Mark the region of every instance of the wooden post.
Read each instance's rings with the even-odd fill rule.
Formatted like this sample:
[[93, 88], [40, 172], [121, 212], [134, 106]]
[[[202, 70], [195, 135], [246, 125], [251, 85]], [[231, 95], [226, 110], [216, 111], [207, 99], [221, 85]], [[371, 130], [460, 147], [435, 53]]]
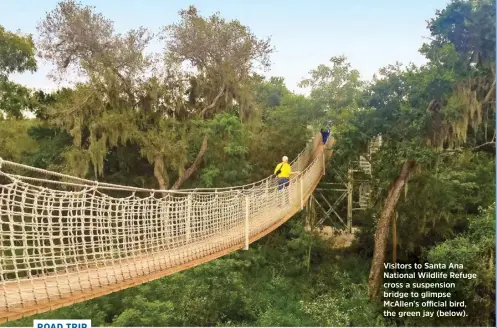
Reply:
[[304, 202], [303, 197], [304, 199], [303, 190], [303, 179], [301, 174], [299, 178], [300, 182], [300, 206], [302, 211], [304, 207]]
[[268, 196], [269, 184], [269, 179], [267, 179], [265, 185], [266, 183], [265, 192], [265, 198], [267, 201]]
[[188, 195], [187, 206], [187, 215], [185, 225], [185, 229], [186, 241], [189, 242], [191, 238], [191, 222], [192, 202], [192, 194], [190, 194]]
[[347, 208], [347, 229], [350, 234], [352, 231], [352, 216], [353, 210], [352, 212], [353, 202], [353, 170], [349, 168], [348, 172], [347, 193], [348, 197]]
[[322, 157], [323, 173], [322, 175], [324, 176], [325, 174], [325, 153], [323, 150]]
[[246, 206], [245, 211], [245, 243], [244, 250], [248, 250], [249, 248], [249, 219], [250, 205], [250, 201], [249, 196], [245, 196], [245, 202]]
[[170, 220], [170, 214], [169, 216], [170, 208], [170, 203], [169, 198], [170, 198], [169, 194], [168, 194], [165, 199], [165, 210], [165, 214], [161, 221], [162, 224], [165, 223], [165, 228], [163, 224], [161, 230], [163, 237], [162, 242], [164, 246], [167, 244], [167, 240], [173, 235], [172, 233], [173, 229], [171, 229], [170, 225], [172, 224], [172, 220]]

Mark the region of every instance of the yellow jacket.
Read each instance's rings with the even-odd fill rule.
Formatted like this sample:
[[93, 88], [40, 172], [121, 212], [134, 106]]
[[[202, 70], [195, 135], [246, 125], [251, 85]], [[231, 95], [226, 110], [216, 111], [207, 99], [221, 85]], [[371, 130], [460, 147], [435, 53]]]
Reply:
[[281, 170], [279, 174], [278, 173], [278, 178], [289, 178], [290, 175], [292, 171], [290, 164], [284, 162], [280, 162], [276, 167], [274, 171], [274, 175], [280, 168]]

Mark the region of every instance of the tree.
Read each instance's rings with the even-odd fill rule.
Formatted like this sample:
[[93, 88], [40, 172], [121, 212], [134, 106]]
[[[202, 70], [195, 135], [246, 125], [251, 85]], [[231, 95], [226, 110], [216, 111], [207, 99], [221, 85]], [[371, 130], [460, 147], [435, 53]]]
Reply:
[[[488, 66], [494, 62], [495, 54], [495, 44], [496, 40], [495, 27], [496, 22], [495, 17], [495, 2], [488, 0], [478, 0], [474, 1], [460, 0], [452, 0], [445, 9], [436, 11], [435, 18], [430, 19], [428, 23], [428, 28], [433, 38], [430, 45], [425, 44], [421, 50], [428, 55], [430, 52], [429, 48], [434, 47], [441, 48], [445, 45], [449, 44], [453, 45], [465, 64], [475, 63], [479, 66]], [[432, 61], [436, 61], [436, 57], [432, 55], [426, 56]]]
[[256, 84], [256, 97], [257, 103], [261, 105], [266, 109], [270, 109], [279, 106], [281, 103], [282, 98], [290, 93], [284, 82], [284, 78], [280, 77], [272, 77], [268, 80], [265, 80], [261, 75], [259, 83]]
[[[445, 75], [449, 72], [457, 74], [458, 79], [451, 97], [447, 98], [441, 113], [442, 117], [447, 117], [454, 121], [447, 130], [441, 132], [442, 140], [450, 142], [466, 142], [467, 133], [479, 133], [473, 146], [482, 144], [495, 146], [495, 139], [492, 135], [491, 130], [495, 130], [494, 119], [495, 109], [495, 2], [485, 0], [469, 1], [453, 0], [445, 9], [436, 12], [436, 17], [429, 21], [428, 26], [433, 38], [429, 44], [424, 44], [421, 51], [430, 61], [432, 67], [444, 67]], [[483, 122], [484, 131], [478, 131], [478, 127]], [[444, 99], [436, 98], [438, 102]]]
[[30, 102], [30, 91], [25, 87], [8, 80], [8, 75], [12, 73], [21, 73], [27, 71], [35, 71], [37, 67], [36, 64], [34, 43], [30, 35], [26, 36], [16, 33], [8, 32], [4, 27], [0, 25], [0, 120], [5, 113], [7, 117], [22, 118], [22, 111], [28, 109]]
[[[87, 80], [75, 88], [73, 94], [64, 101], [54, 105], [48, 113], [57, 126], [68, 131], [73, 137], [74, 145], [65, 155], [72, 173], [85, 176], [92, 165], [95, 176], [102, 176], [106, 157], [111, 151], [132, 144], [139, 148], [139, 154], [153, 166], [153, 173], [161, 189], [178, 188], [199, 169], [208, 147], [207, 123], [202, 120], [212, 118], [214, 113], [230, 109], [235, 98], [242, 113], [248, 108], [245, 101], [253, 96], [248, 88], [243, 97], [234, 94], [234, 89], [251, 86], [252, 80], [250, 76], [254, 60], [261, 59], [264, 65], [268, 65], [269, 46], [267, 41], [258, 41], [245, 26], [236, 21], [228, 22], [215, 15], [208, 19], [199, 16], [194, 9], [179, 12], [183, 22], [166, 28], [171, 34], [167, 39], [167, 59], [162, 64], [154, 59], [153, 54], [145, 54], [144, 49], [152, 39], [152, 34], [144, 28], [130, 31], [123, 35], [114, 33], [112, 22], [94, 11], [94, 8], [68, 0], [60, 3], [38, 27], [41, 35], [40, 48], [45, 58], [57, 64], [56, 75], [63, 76], [68, 68], [73, 67]], [[195, 64], [198, 72], [190, 73], [181, 70], [181, 63], [188, 59]], [[210, 86], [223, 86], [224, 101], [219, 100], [222, 95], [212, 95]], [[205, 57], [205, 51], [213, 51], [219, 48], [225, 50], [216, 54], [212, 60]], [[203, 40], [205, 48], [195, 48], [194, 44]], [[192, 156], [190, 149], [197, 149], [197, 154]], [[192, 41], [193, 36], [201, 38]]]
[[35, 71], [37, 67], [36, 64], [34, 44], [31, 36], [25, 36], [7, 31], [3, 26], [0, 26], [0, 75], [5, 76], [12, 73], [21, 73], [25, 71]]
[[133, 137], [137, 138], [136, 119], [136, 110], [139, 104], [138, 99], [144, 78], [144, 71], [150, 67], [150, 62], [142, 53], [150, 38], [144, 29], [129, 32], [125, 35], [114, 35], [112, 22], [93, 11], [92, 7], [81, 5], [73, 1], [63, 1], [58, 4], [57, 8], [48, 14], [38, 27], [40, 38], [39, 46], [42, 56], [55, 64], [54, 78], [63, 78], [66, 71], [72, 67], [86, 80], [84, 84], [79, 84], [72, 92], [68, 93], [47, 110], [47, 114], [55, 125], [68, 131], [73, 138], [74, 146], [65, 153], [69, 166], [69, 172], [82, 176], [86, 175], [91, 161], [96, 176], [103, 174], [103, 161], [108, 149], [130, 141]]
[[315, 103], [313, 120], [323, 120], [327, 118], [333, 120], [334, 129], [340, 129], [341, 125], [348, 121], [351, 112], [359, 109], [364, 83], [360, 78], [359, 72], [353, 68], [344, 55], [330, 58], [331, 66], [321, 65], [309, 72], [311, 77], [302, 81], [298, 86], [305, 87], [311, 87], [311, 97]]
[[269, 55], [274, 51], [270, 44], [270, 39], [260, 40], [249, 29], [237, 20], [227, 21], [217, 13], [207, 18], [201, 17], [194, 5], [179, 12], [181, 19], [179, 23], [166, 26], [163, 30], [163, 38], [166, 42], [168, 60], [178, 64], [188, 63], [196, 70], [196, 74], [190, 79], [189, 98], [195, 112], [203, 118], [212, 116], [221, 110], [232, 107], [236, 102], [241, 121], [245, 121], [249, 119], [251, 111], [255, 110], [253, 95], [251, 88], [252, 76], [254, 68], [268, 69], [270, 65]]

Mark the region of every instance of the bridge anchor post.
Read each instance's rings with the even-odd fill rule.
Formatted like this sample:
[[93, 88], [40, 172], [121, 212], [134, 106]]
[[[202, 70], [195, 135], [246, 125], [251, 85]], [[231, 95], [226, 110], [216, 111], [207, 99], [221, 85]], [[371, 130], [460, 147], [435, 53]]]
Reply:
[[186, 241], [189, 242], [191, 238], [191, 221], [192, 201], [192, 196], [190, 193], [187, 197], [187, 214], [185, 222], [185, 233]]
[[250, 201], [249, 196], [245, 196], [245, 223], [244, 227], [245, 233], [245, 245], [243, 249], [246, 250], [250, 249], [249, 248], [249, 223], [250, 205]]
[[348, 200], [347, 205], [347, 229], [350, 234], [352, 231], [352, 219], [353, 199], [353, 170], [349, 168], [348, 172], [347, 191]]
[[302, 211], [304, 207], [304, 203], [303, 198], [304, 198], [303, 191], [303, 179], [301, 174], [299, 178], [300, 182], [300, 208]]
[[325, 176], [326, 172], [325, 170], [326, 168], [325, 155], [324, 150], [322, 154], [322, 159], [323, 171], [322, 176]]

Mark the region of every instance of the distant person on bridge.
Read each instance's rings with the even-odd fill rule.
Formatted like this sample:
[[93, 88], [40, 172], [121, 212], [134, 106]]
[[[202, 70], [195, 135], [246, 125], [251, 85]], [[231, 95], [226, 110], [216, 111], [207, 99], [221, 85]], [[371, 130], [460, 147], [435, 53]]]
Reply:
[[330, 130], [328, 128], [327, 130], [321, 129], [320, 132], [321, 132], [323, 144], [326, 144], [328, 137], [329, 139], [330, 134]]

